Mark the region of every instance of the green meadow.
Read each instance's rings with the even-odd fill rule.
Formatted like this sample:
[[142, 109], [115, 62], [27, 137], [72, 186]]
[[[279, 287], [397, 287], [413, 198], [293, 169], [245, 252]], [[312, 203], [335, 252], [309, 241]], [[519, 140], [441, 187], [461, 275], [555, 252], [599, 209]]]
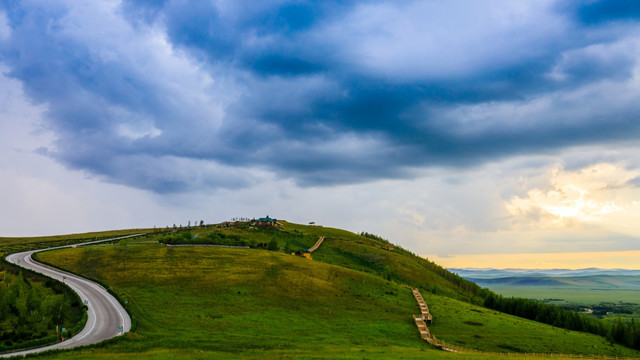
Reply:
[[606, 319], [612, 322], [618, 318], [627, 319], [633, 318], [637, 322], [640, 318], [640, 289], [602, 289], [583, 287], [585, 288], [564, 288], [540, 286], [492, 286], [491, 289], [496, 292], [505, 296], [519, 297], [536, 300], [581, 312], [588, 308], [591, 310], [590, 316], [595, 316]]
[[612, 345], [603, 337], [563, 329], [505, 314], [459, 301], [427, 293], [423, 296], [435, 318], [433, 324], [430, 328], [436, 336], [455, 345], [491, 352], [556, 353], [589, 355], [594, 354], [605, 354], [621, 356], [638, 356], [638, 351], [630, 351], [626, 348]]
[[640, 290], [612, 289], [604, 289], [582, 288], [577, 289], [539, 286], [501, 287], [492, 286], [491, 289], [497, 293], [507, 296], [511, 296], [535, 299], [540, 300], [555, 299], [559, 299], [559, 302], [578, 303], [587, 305], [596, 304], [603, 302], [609, 302], [640, 303]]
[[[38, 254], [39, 259], [99, 280], [128, 302], [136, 330], [119, 339], [97, 346], [41, 356], [48, 358], [81, 359], [85, 358], [194, 359], [223, 358], [377, 359], [400, 358], [406, 359], [537, 358], [531, 355], [516, 354], [506, 355], [496, 353], [553, 353], [640, 357], [639, 352], [616, 345], [609, 345], [603, 338], [564, 330], [488, 310], [471, 304], [475, 300], [473, 294], [436, 273], [437, 268], [401, 249], [385, 251], [381, 242], [340, 230], [285, 223], [285, 229], [260, 234], [266, 239], [275, 235], [281, 247], [311, 246], [318, 236], [326, 236], [327, 240], [310, 260], [277, 251], [207, 247], [167, 247], [156, 242], [162, 235], [126, 240], [119, 243], [51, 251]], [[420, 311], [409, 289], [399, 285], [407, 283], [420, 288], [434, 315], [433, 333], [445, 342], [488, 353], [448, 353], [434, 348], [421, 339], [411, 318]], [[279, 235], [277, 231], [294, 233]], [[262, 231], [243, 229], [238, 231]]]
[[85, 242], [116, 237], [142, 233], [153, 232], [153, 229], [126, 229], [122, 230], [115, 230], [64, 235], [60, 235], [36, 237], [0, 237], [0, 255], [35, 249], [45, 248]]
[[71, 356], [108, 352], [110, 356], [130, 357], [132, 351], [152, 355], [163, 349], [166, 353], [192, 354], [195, 349], [206, 353], [232, 357], [238, 356], [279, 357], [288, 354], [299, 356], [352, 352], [375, 352], [394, 348], [415, 351], [433, 351], [418, 335], [410, 314], [411, 310], [417, 311], [417, 305], [408, 289], [370, 275], [281, 253], [259, 250], [194, 247], [173, 248], [151, 243], [147, 244], [107, 245], [42, 253], [38, 258], [80, 273], [86, 273], [111, 286], [122, 298], [129, 300], [131, 312], [137, 324], [136, 332], [108, 347], [75, 352]]

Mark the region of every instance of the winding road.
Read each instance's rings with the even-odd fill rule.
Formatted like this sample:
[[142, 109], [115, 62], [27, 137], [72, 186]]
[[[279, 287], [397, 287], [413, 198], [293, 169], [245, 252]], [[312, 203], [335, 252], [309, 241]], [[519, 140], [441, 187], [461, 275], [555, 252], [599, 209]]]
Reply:
[[49, 277], [62, 281], [79, 295], [88, 308], [88, 320], [82, 331], [71, 338], [59, 343], [43, 347], [1, 354], [0, 357], [6, 357], [23, 355], [55, 349], [66, 349], [93, 344], [124, 334], [131, 330], [131, 319], [124, 308], [120, 304], [105, 288], [96, 283], [71, 273], [62, 271], [36, 261], [31, 258], [32, 254], [38, 252], [64, 248], [81, 246], [123, 239], [143, 235], [142, 233], [126, 236], [78, 244], [29, 251], [12, 254], [5, 257], [8, 261], [21, 267], [35, 271]]

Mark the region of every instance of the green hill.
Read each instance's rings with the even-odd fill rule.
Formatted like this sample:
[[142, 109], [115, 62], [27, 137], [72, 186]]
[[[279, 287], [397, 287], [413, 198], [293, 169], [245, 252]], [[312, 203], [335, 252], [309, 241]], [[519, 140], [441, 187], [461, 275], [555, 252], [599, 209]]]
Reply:
[[153, 231], [153, 229], [126, 229], [124, 230], [115, 230], [65, 235], [61, 235], [34, 237], [0, 237], [0, 255], [35, 249], [73, 244], [97, 240], [129, 235]]
[[[610, 344], [602, 337], [564, 330], [503, 314], [478, 306], [481, 290], [475, 285], [447, 272], [440, 267], [397, 247], [390, 251], [385, 240], [360, 236], [343, 230], [284, 223], [282, 228], [259, 229], [248, 227], [191, 229], [190, 242], [203, 241], [215, 233], [225, 233], [225, 240], [250, 241], [255, 248], [275, 239], [278, 247], [294, 251], [310, 247], [321, 235], [327, 239], [310, 260], [278, 251], [213, 247], [170, 247], [157, 243], [181, 234], [156, 234], [111, 245], [101, 245], [39, 253], [39, 259], [99, 280], [128, 302], [137, 329], [123, 338], [102, 346], [47, 356], [55, 358], [141, 358], [148, 359], [183, 358], [426, 358], [511, 358], [494, 352], [589, 354], [616, 356], [640, 356], [637, 351]], [[406, 284], [420, 288], [434, 315], [433, 333], [446, 342], [490, 353], [448, 353], [433, 348], [420, 338], [412, 319], [420, 310], [410, 290], [399, 284]], [[529, 356], [516, 355], [520, 360]]]

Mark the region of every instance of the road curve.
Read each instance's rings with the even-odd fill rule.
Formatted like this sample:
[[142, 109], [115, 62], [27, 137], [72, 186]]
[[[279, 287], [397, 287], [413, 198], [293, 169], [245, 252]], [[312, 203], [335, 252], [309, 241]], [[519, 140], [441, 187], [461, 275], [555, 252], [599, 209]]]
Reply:
[[124, 334], [131, 330], [131, 319], [124, 308], [120, 304], [105, 288], [96, 283], [71, 273], [65, 272], [35, 261], [31, 257], [33, 253], [57, 249], [80, 246], [128, 238], [144, 234], [132, 235], [72, 245], [44, 249], [34, 250], [11, 254], [6, 257], [7, 261], [24, 268], [32, 270], [57, 280], [62, 281], [79, 295], [88, 308], [88, 320], [82, 331], [71, 338], [55, 344], [43, 347], [1, 354], [0, 357], [18, 356], [55, 349], [66, 349], [93, 344]]

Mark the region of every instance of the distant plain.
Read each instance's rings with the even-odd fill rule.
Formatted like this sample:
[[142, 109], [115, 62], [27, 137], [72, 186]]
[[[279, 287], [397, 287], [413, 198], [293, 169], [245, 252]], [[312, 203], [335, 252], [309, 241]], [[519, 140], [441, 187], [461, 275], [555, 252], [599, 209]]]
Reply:
[[606, 308], [610, 311], [602, 310], [608, 313], [599, 316], [606, 318], [629, 317], [640, 318], [640, 271], [636, 270], [612, 269], [592, 269], [575, 270], [555, 269], [550, 270], [488, 269], [449, 269], [454, 273], [505, 296], [527, 298], [555, 304], [568, 308], [582, 309]]

